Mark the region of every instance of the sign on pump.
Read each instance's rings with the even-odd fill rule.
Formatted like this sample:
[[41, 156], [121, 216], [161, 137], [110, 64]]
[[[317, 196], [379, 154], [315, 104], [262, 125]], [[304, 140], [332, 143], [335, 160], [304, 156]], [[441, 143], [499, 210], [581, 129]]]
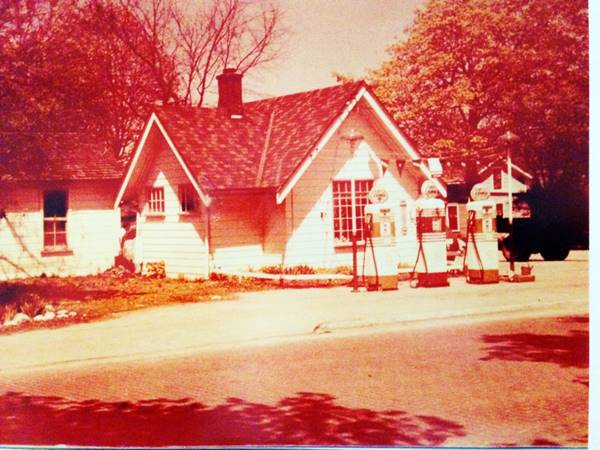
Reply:
[[397, 289], [398, 279], [398, 257], [396, 249], [396, 236], [395, 209], [391, 204], [387, 190], [376, 183], [370, 192], [368, 197], [371, 203], [365, 206], [365, 218], [366, 238], [364, 260], [364, 274], [367, 290], [386, 290]]
[[495, 221], [495, 203], [489, 199], [490, 191], [485, 185], [477, 184], [471, 190], [471, 200], [467, 205], [468, 218], [467, 223], [467, 236], [465, 264], [467, 282], [479, 284], [499, 282], [499, 262]]
[[438, 191], [433, 181], [428, 180], [423, 183], [421, 190], [422, 195], [416, 202], [417, 254], [415, 265], [415, 271], [417, 278], [417, 286], [424, 287], [431, 287], [448, 286], [446, 238], [445, 219], [445, 202], [437, 197]]

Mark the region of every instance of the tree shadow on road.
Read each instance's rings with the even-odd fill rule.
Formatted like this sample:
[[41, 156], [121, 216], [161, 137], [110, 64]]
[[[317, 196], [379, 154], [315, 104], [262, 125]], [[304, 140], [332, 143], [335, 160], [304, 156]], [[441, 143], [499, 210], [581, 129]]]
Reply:
[[589, 332], [585, 330], [571, 330], [568, 335], [558, 335], [525, 333], [490, 335], [483, 335], [481, 340], [489, 346], [485, 349], [488, 354], [479, 360], [487, 361], [496, 359], [510, 361], [524, 361], [553, 363], [565, 368], [589, 368]]
[[577, 324], [583, 324], [587, 326], [589, 326], [589, 316], [585, 315], [587, 316], [568, 316], [560, 318], [561, 322]]
[[426, 446], [442, 445], [449, 437], [465, 436], [464, 428], [457, 423], [432, 416], [410, 415], [402, 411], [393, 410], [380, 412], [361, 408], [355, 409], [336, 404], [333, 396], [317, 393], [301, 393], [282, 399], [275, 405], [259, 404], [232, 397], [220, 405], [209, 407], [189, 399], [172, 400], [160, 398], [135, 402], [106, 402], [98, 400], [74, 401], [59, 397], [30, 396], [19, 393], [6, 393], [0, 397], [0, 415], [4, 422], [0, 428], [0, 444], [56, 445], [60, 444], [110, 446], [222, 445], [389, 445]]

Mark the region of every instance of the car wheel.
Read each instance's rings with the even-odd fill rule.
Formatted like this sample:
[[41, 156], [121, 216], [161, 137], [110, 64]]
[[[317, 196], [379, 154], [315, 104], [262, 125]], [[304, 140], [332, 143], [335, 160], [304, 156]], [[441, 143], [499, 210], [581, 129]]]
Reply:
[[558, 246], [547, 246], [540, 252], [545, 261], [562, 261], [566, 259], [570, 251], [569, 247], [562, 245]]
[[511, 237], [509, 236], [502, 240], [501, 245], [501, 250], [504, 257], [507, 261], [511, 261], [511, 259], [518, 262], [527, 262], [531, 255], [531, 251], [527, 249], [520, 248], [516, 248], [516, 247]]

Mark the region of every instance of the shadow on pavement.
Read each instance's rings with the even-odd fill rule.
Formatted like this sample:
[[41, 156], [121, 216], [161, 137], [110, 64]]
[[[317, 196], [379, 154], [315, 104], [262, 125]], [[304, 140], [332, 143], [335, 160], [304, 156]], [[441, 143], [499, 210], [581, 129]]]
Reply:
[[377, 411], [344, 407], [335, 403], [335, 398], [327, 394], [313, 393], [301, 393], [282, 399], [274, 406], [230, 398], [224, 404], [209, 407], [186, 398], [178, 400], [157, 399], [134, 402], [106, 402], [97, 400], [73, 401], [60, 397], [30, 396], [19, 393], [6, 393], [0, 397], [0, 417], [4, 418], [0, 431], [0, 444], [54, 445], [61, 444], [107, 446], [223, 445], [261, 444], [326, 445], [388, 445], [433, 446], [443, 444], [449, 437], [465, 436], [464, 428], [459, 424], [433, 416], [412, 416], [402, 411]]
[[483, 335], [481, 340], [489, 346], [485, 349], [487, 355], [479, 359], [484, 361], [495, 360], [542, 362], [558, 364], [562, 367], [589, 368], [589, 332], [585, 330], [571, 330], [568, 335], [558, 335], [525, 333], [492, 335]]
[[548, 439], [542, 438], [537, 438], [532, 441], [531, 445], [535, 446], [548, 447], [559, 447], [562, 445], [559, 443]]
[[561, 322], [570, 323], [580, 324], [584, 324], [589, 325], [589, 316], [567, 316], [560, 319]]
[[589, 374], [585, 374], [587, 375], [581, 375], [576, 377], [573, 381], [574, 382], [585, 386], [589, 388]]

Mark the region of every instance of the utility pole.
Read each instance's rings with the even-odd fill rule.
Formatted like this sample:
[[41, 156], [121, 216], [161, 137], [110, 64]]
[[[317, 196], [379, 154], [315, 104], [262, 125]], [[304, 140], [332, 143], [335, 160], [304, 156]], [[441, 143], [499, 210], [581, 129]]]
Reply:
[[[506, 145], [507, 151], [507, 172], [508, 180], [507, 184], [508, 202], [508, 218], [510, 231], [514, 240], [513, 225], [513, 203], [512, 180], [512, 145], [519, 140], [519, 137], [510, 131], [508, 131], [498, 138]], [[509, 263], [509, 278], [514, 278], [515, 269], [514, 252], [511, 251], [511, 255]]]

